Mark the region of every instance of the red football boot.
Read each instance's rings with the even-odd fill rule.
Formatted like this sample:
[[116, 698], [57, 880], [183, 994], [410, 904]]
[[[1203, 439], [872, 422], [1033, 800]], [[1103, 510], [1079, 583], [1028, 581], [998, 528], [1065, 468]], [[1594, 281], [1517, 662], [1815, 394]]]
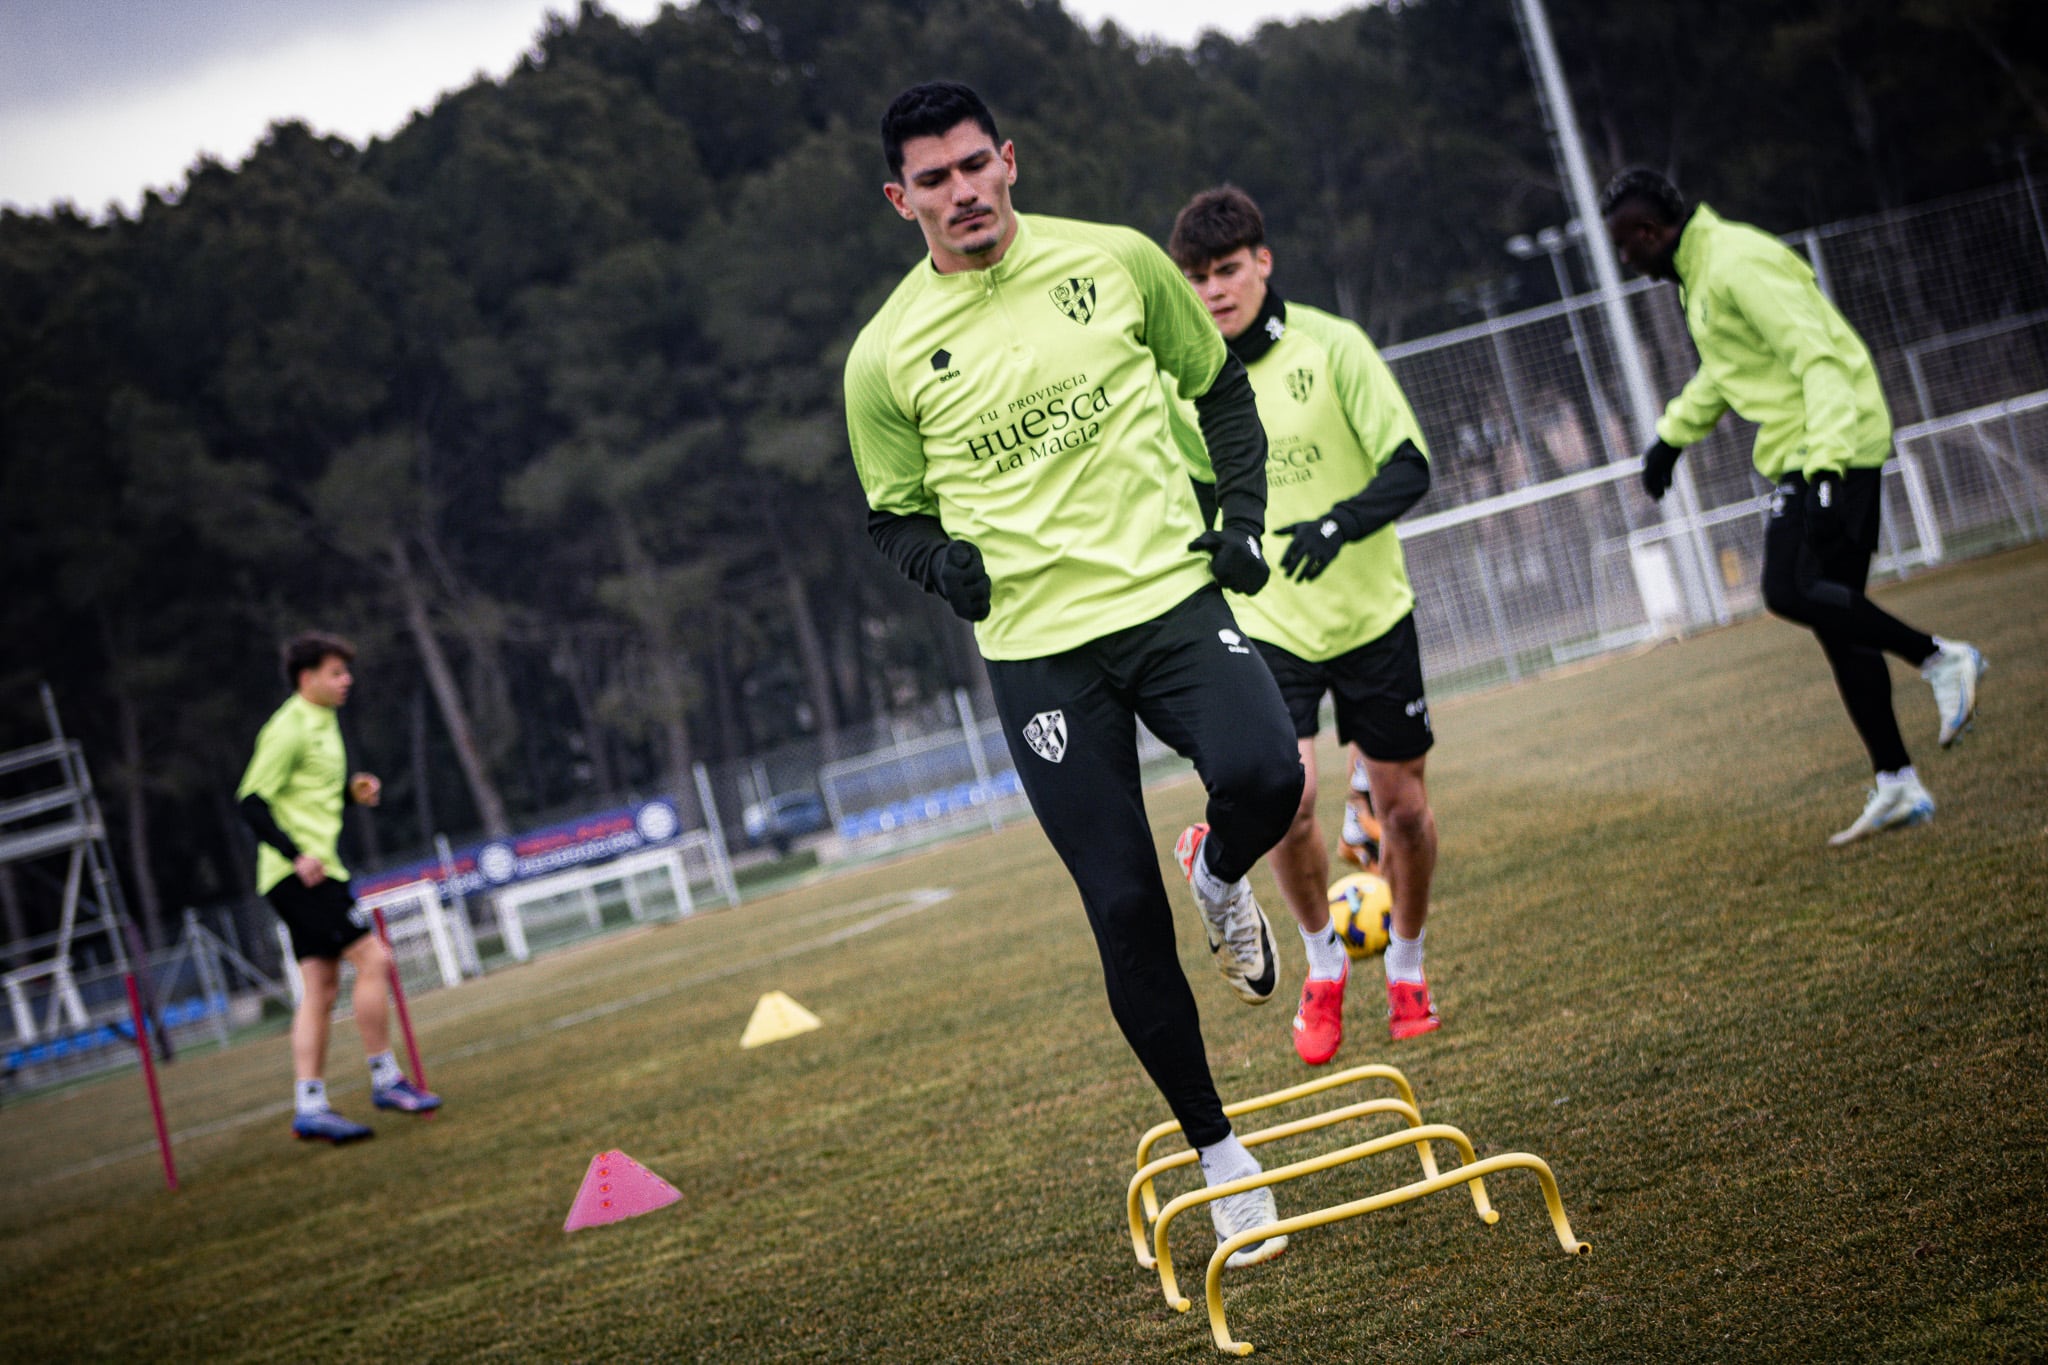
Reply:
[[1391, 982], [1387, 983], [1390, 1037], [1394, 1040], [1400, 1040], [1436, 1030], [1440, 1024], [1427, 983]]
[[1311, 978], [1305, 981], [1298, 1011], [1293, 1023], [1293, 1041], [1297, 1053], [1306, 1064], [1316, 1066], [1328, 1063], [1338, 1051], [1342, 1037], [1342, 1008], [1349, 972], [1347, 960], [1343, 976], [1335, 981]]

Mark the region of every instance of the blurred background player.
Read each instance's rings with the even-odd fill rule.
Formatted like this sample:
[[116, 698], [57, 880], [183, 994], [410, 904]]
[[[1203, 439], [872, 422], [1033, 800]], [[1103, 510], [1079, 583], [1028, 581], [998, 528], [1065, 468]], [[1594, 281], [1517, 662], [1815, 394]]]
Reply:
[[1771, 612], [1812, 630], [1826, 653], [1847, 711], [1869, 753], [1877, 782], [1857, 820], [1829, 839], [1834, 846], [1931, 820], [1936, 806], [1912, 767], [1893, 709], [1886, 651], [1911, 663], [1932, 686], [1940, 715], [1939, 744], [1948, 748], [1971, 722], [1985, 663], [1974, 646], [1927, 635], [1877, 607], [1865, 594], [1870, 561], [1878, 545], [1882, 466], [1892, 453], [1892, 424], [1868, 348], [1819, 288], [1808, 264], [1774, 237], [1746, 224], [1724, 221], [1704, 204], [1688, 206], [1676, 187], [1654, 171], [1632, 167], [1607, 185], [1599, 206], [1611, 241], [1629, 267], [1651, 278], [1675, 282], [1701, 365], [1657, 422], [1657, 438], [1644, 456], [1643, 485], [1653, 499], [1662, 499], [1683, 447], [1704, 438], [1728, 409], [1758, 424], [1753, 466], [1774, 485], [1765, 537], [1762, 592]]
[[[1195, 1000], [1176, 954], [1173, 919], [1144, 807], [1136, 740], [1137, 720], [1193, 762], [1209, 793], [1208, 822], [1184, 832], [1175, 853], [1193, 890], [1219, 970], [1247, 1003], [1266, 1001], [1278, 987], [1278, 955], [1246, 874], [1287, 828], [1302, 789], [1285, 707], [1268, 670], [1242, 638], [1218, 584], [1255, 594], [1270, 576], [1259, 538], [1265, 522], [1266, 445], [1251, 387], [1164, 252], [1134, 230], [1017, 213], [1010, 200], [1017, 159], [982, 100], [961, 84], [932, 82], [903, 91], [882, 117], [886, 199], [901, 217], [918, 225], [928, 249], [856, 339], [844, 376], [850, 444], [878, 547], [910, 578], [973, 623], [1019, 778], [1045, 833], [1074, 879], [1095, 937], [1114, 1019], [1179, 1121], [1211, 1185], [1260, 1171], [1226, 1119], [1208, 1067]], [[1168, 383], [1194, 403], [1214, 462], [1221, 529], [1207, 530], [1168, 433]], [[1220, 1238], [1275, 1220], [1272, 1191], [1261, 1187], [1210, 1204]], [[1274, 1236], [1233, 1253], [1233, 1266], [1268, 1260], [1287, 1244]]]
[[1382, 829], [1373, 806], [1369, 774], [1364, 757], [1355, 743], [1347, 746], [1350, 769], [1350, 778], [1338, 848], [1339, 855], [1363, 872], [1380, 874]]
[[1339, 740], [1358, 748], [1364, 782], [1354, 777], [1358, 839], [1347, 842], [1363, 866], [1372, 842], [1365, 820], [1379, 825], [1378, 863], [1393, 893], [1392, 937], [1384, 957], [1390, 1034], [1396, 1040], [1435, 1030], [1439, 1023], [1423, 968], [1423, 942], [1438, 839], [1423, 777], [1432, 735], [1413, 614], [1414, 598], [1393, 521], [1427, 494], [1431, 476], [1419, 424], [1386, 365], [1361, 329], [1321, 310], [1285, 302], [1269, 283], [1273, 262], [1259, 208], [1244, 191], [1228, 186], [1198, 194], [1178, 215], [1168, 249], [1249, 375], [1268, 434], [1267, 552], [1279, 556], [1280, 574], [1259, 598], [1232, 601], [1241, 624], [1269, 665], [1289, 708], [1307, 780], [1294, 820], [1269, 860], [1305, 944], [1309, 966], [1293, 1031], [1297, 1053], [1311, 1065], [1327, 1063], [1339, 1048], [1349, 961], [1330, 918], [1327, 893], [1329, 859], [1316, 812], [1315, 739], [1323, 695], [1332, 695]]
[[368, 1058], [375, 1107], [417, 1113], [439, 1108], [440, 1097], [416, 1088], [402, 1073], [389, 1046], [386, 991], [392, 956], [355, 903], [337, 848], [345, 802], [376, 806], [382, 784], [363, 771], [349, 777], [337, 712], [352, 688], [353, 647], [338, 637], [309, 632], [293, 638], [283, 650], [284, 673], [294, 692], [263, 726], [238, 791], [241, 813], [259, 841], [257, 885], [288, 928], [304, 989], [290, 1032], [296, 1080], [293, 1133], [301, 1138], [342, 1143], [372, 1136], [374, 1131], [331, 1110], [323, 1078], [331, 1012], [338, 997], [340, 962], [354, 966], [353, 1015]]

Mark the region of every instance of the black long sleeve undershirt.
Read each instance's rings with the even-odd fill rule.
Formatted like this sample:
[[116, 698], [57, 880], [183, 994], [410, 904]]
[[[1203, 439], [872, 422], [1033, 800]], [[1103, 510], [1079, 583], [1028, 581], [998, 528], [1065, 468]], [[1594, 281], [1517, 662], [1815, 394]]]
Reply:
[[1336, 504], [1329, 514], [1339, 520], [1350, 540], [1362, 540], [1403, 515], [1426, 495], [1431, 485], [1431, 471], [1427, 460], [1411, 441], [1404, 441], [1360, 492]]
[[[1330, 514], [1340, 514], [1350, 540], [1363, 539], [1404, 514], [1426, 495], [1432, 483], [1428, 461], [1412, 443], [1405, 440], [1363, 490], [1333, 506]], [[1203, 507], [1206, 523], [1213, 523], [1216, 499], [1214, 486], [1191, 478], [1199, 504]]]
[[1215, 491], [1222, 527], [1260, 533], [1264, 527], [1267, 492], [1266, 473], [1267, 439], [1258, 415], [1254, 392], [1242, 363], [1227, 353], [1222, 367], [1207, 392], [1194, 400], [1201, 431], [1216, 474]]
[[951, 539], [937, 517], [927, 514], [901, 514], [872, 508], [867, 522], [870, 539], [904, 576], [927, 592], [937, 593], [936, 569]]
[[293, 840], [277, 824], [269, 805], [261, 796], [251, 793], [240, 800], [239, 809], [246, 823], [258, 839], [280, 853], [288, 860], [296, 860], [300, 855], [300, 851]]

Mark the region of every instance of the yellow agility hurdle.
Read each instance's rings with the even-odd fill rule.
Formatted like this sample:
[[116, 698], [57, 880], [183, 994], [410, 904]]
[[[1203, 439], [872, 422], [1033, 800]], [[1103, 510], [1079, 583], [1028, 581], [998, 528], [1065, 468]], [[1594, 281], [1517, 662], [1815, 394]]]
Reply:
[[[1343, 1086], [1376, 1079], [1389, 1081], [1412, 1110], [1417, 1104], [1413, 1089], [1404, 1074], [1396, 1068], [1382, 1064], [1367, 1064], [1340, 1071], [1280, 1090], [1223, 1106], [1226, 1118], [1274, 1107]], [[1151, 1127], [1138, 1141], [1135, 1165], [1142, 1174], [1149, 1161], [1151, 1149], [1161, 1140], [1182, 1130], [1178, 1121], [1167, 1121]], [[1142, 1183], [1141, 1197], [1145, 1217], [1149, 1221], [1158, 1217], [1160, 1208], [1151, 1180], [1147, 1177]], [[1243, 1135], [1240, 1140], [1250, 1146], [1254, 1135]]]
[[[1500, 1170], [1526, 1168], [1537, 1174], [1556, 1236], [1567, 1254], [1591, 1254], [1591, 1245], [1574, 1238], [1553, 1174], [1545, 1162], [1532, 1154], [1516, 1152], [1493, 1156], [1453, 1171], [1374, 1196], [1312, 1212], [1241, 1232], [1218, 1245], [1209, 1262], [1206, 1280], [1206, 1295], [1213, 1341], [1219, 1350], [1242, 1357], [1254, 1352], [1251, 1342], [1235, 1340], [1229, 1334], [1222, 1303], [1221, 1278], [1228, 1257], [1241, 1247], [1272, 1236], [1287, 1235], [1413, 1200], [1470, 1180], [1474, 1187], [1475, 1199], [1480, 1199], [1480, 1177]], [[1191, 1305], [1172, 1286], [1171, 1266], [1165, 1249], [1164, 1226], [1174, 1207], [1170, 1205], [1159, 1222], [1159, 1242], [1162, 1279], [1169, 1285], [1168, 1296], [1176, 1309], [1186, 1311]], [[1260, 1182], [1250, 1178], [1217, 1187], [1218, 1193], [1233, 1193], [1236, 1187], [1248, 1188]], [[1341, 1152], [1317, 1160], [1323, 1165], [1333, 1165], [1352, 1158]], [[1472, 1150], [1459, 1133], [1458, 1145], [1469, 1161]], [[1499, 1215], [1484, 1209], [1483, 1215], [1490, 1224]]]
[[[1415, 1106], [1401, 1099], [1382, 1098], [1353, 1104], [1241, 1135], [1240, 1142], [1249, 1147], [1312, 1131], [1344, 1121], [1389, 1112], [1403, 1117], [1411, 1130], [1422, 1122]], [[1134, 1253], [1141, 1268], [1152, 1269], [1156, 1263], [1146, 1244], [1142, 1200], [1152, 1191], [1155, 1178], [1166, 1171], [1195, 1164], [1199, 1154], [1192, 1148], [1157, 1159], [1141, 1167], [1131, 1180], [1127, 1194], [1127, 1217]], [[1438, 1170], [1427, 1137], [1411, 1139], [1417, 1148], [1425, 1178], [1437, 1176]]]
[[[1167, 1236], [1174, 1220], [1186, 1210], [1258, 1187], [1279, 1184], [1382, 1153], [1434, 1139], [1449, 1142], [1458, 1149], [1463, 1163], [1458, 1170], [1431, 1176], [1393, 1192], [1399, 1199], [1378, 1196], [1380, 1207], [1458, 1184], [1469, 1184], [1477, 1215], [1489, 1225], [1499, 1219], [1489, 1202], [1482, 1177], [1484, 1173], [1468, 1136], [1451, 1125], [1434, 1124], [1414, 1127], [1345, 1148], [1183, 1194], [1167, 1203], [1153, 1227], [1154, 1257], [1165, 1299], [1178, 1311], [1187, 1312], [1193, 1304], [1179, 1293]], [[1228, 1239], [1231, 1251], [1263, 1238], [1252, 1233], [1273, 1233], [1276, 1223]], [[1318, 1211], [1287, 1222], [1313, 1226], [1337, 1215], [1335, 1209]], [[1355, 1212], [1369, 1211], [1361, 1206]], [[1337, 1208], [1353, 1209], [1349, 1204]]]

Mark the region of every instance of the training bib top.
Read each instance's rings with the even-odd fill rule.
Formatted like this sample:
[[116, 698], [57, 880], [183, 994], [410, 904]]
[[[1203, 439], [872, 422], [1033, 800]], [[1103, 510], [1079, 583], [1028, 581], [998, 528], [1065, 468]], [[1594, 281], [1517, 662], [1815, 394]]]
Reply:
[[[293, 695], [272, 716], [260, 730], [252, 757], [237, 792], [238, 800], [253, 794], [268, 804], [276, 823], [302, 852], [319, 858], [329, 878], [344, 881], [349, 875], [338, 854], [346, 780], [346, 757], [336, 711]], [[257, 890], [262, 894], [293, 873], [292, 862], [267, 844], [258, 843]]]
[[[1263, 547], [1268, 563], [1278, 566], [1292, 540], [1277, 528], [1314, 520], [1364, 488], [1405, 440], [1428, 457], [1420, 426], [1390, 370], [1362, 329], [1328, 312], [1286, 301], [1280, 337], [1247, 368], [1268, 440], [1266, 532]], [[1228, 596], [1243, 632], [1311, 662], [1325, 661], [1377, 639], [1412, 611], [1415, 600], [1395, 526], [1390, 523], [1362, 540], [1345, 545], [1321, 576], [1304, 584], [1276, 573], [1256, 597]], [[1205, 480], [1214, 478], [1190, 410], [1183, 409], [1174, 427], [1190, 472]]]
[[992, 583], [991, 614], [975, 626], [980, 652], [991, 661], [1049, 656], [1157, 616], [1212, 581], [1206, 556], [1185, 548], [1205, 528], [1169, 427], [1168, 382], [1189, 399], [1208, 391], [1227, 355], [1220, 336], [1181, 274], [1154, 243], [1130, 229], [1023, 214], [1004, 258], [988, 269], [940, 275], [927, 258], [912, 269], [857, 338], [845, 368], [845, 390], [851, 454], [871, 507], [892, 513], [936, 515], [948, 534], [978, 546]]
[[1659, 438], [1679, 448], [1705, 437], [1728, 408], [1759, 426], [1753, 452], [1754, 468], [1767, 479], [1882, 466], [1891, 451], [1892, 423], [1868, 347], [1818, 287], [1809, 265], [1779, 240], [1749, 225], [1725, 221], [1702, 203], [1683, 229], [1674, 259], [1687, 326], [1701, 357], [1700, 368], [1668, 405], [1656, 427]]

